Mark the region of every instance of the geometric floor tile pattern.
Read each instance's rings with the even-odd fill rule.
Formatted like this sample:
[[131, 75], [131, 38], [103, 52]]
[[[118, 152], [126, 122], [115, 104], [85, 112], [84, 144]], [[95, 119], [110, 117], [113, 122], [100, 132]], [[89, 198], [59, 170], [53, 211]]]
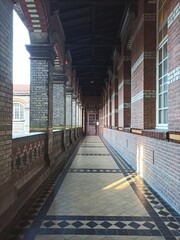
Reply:
[[97, 239], [110, 240], [173, 240], [180, 240], [180, 216], [167, 203], [162, 200], [158, 194], [151, 189], [111, 147], [97, 136], [86, 136], [76, 153], [70, 160], [63, 172], [55, 175], [36, 199], [23, 218], [19, 220], [7, 238], [16, 240], [20, 239], [29, 240], [58, 240], [69, 239], [76, 240], [80, 239], [93, 240]]

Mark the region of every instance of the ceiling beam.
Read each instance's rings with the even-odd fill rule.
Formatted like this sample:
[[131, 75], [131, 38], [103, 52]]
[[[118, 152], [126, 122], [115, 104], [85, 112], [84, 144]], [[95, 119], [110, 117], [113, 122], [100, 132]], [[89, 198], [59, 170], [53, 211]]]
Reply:
[[116, 46], [120, 47], [121, 45], [118, 43], [72, 43], [68, 42], [70, 43], [65, 43], [66, 48], [67, 47], [71, 47], [69, 48], [74, 47], [112, 47]]
[[112, 1], [108, 0], [107, 1], [105, 0], [98, 0], [100, 1], [94, 0], [75, 0], [77, 1], [71, 0], [61, 0], [59, 3], [59, 5], [64, 4], [62, 5], [72, 4], [79, 5], [77, 4], [90, 5], [104, 5], [102, 6], [107, 5], [124, 5], [128, 3], [130, 2], [128, 1], [134, 2], [134, 0], [110, 0]]
[[74, 64], [73, 67], [78, 68], [89, 67], [93, 68], [100, 67], [107, 68], [107, 65], [110, 66], [107, 64]]

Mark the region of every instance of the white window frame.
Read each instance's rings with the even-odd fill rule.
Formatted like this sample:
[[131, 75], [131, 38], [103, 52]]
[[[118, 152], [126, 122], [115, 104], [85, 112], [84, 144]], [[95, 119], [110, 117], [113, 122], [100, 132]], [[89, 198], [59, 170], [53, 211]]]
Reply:
[[[25, 109], [24, 105], [18, 102], [14, 102], [13, 105], [13, 121], [24, 121], [25, 117]], [[19, 108], [18, 117], [17, 119], [15, 116], [15, 109], [16, 109]], [[15, 107], [15, 104], [18, 104], [18, 107]], [[23, 116], [21, 117], [22, 112], [20, 111], [23, 111]]]
[[[157, 47], [156, 51], [157, 55], [156, 60], [156, 97], [156, 128], [159, 129], [168, 129], [168, 114], [167, 116], [167, 123], [159, 123], [159, 117], [160, 119], [159, 110], [160, 110], [159, 101], [160, 92], [159, 87], [159, 50], [162, 49], [165, 44], [167, 44], [168, 40], [168, 36], [167, 35], [163, 38], [162, 39], [160, 43], [158, 41], [160, 29], [161, 31], [164, 26], [166, 22], [167, 24], [167, 18], [163, 21], [161, 26], [158, 25], [159, 23], [158, 5], [159, 1], [157, 3], [157, 29], [156, 33], [157, 39]], [[168, 79], [167, 80], [167, 91], [164, 91], [164, 88], [161, 92], [164, 97], [164, 93], [167, 93], [167, 95], [168, 95]], [[168, 113], [168, 103], [167, 104], [167, 107], [161, 107], [162, 109], [162, 111], [167, 110], [167, 115]], [[167, 71], [167, 75], [162, 73], [161, 79], [163, 79], [163, 76], [168, 76], [168, 72]], [[167, 58], [167, 65], [168, 63], [168, 54], [166, 60]], [[162, 61], [160, 62], [163, 62], [163, 57], [162, 55]], [[167, 103], [168, 102], [168, 96], [167, 96]], [[164, 113], [163, 115], [163, 121], [164, 119]], [[162, 105], [164, 103], [164, 99], [163, 101]], [[163, 83], [162, 86], [164, 87]], [[167, 67], [168, 69], [168, 66]]]

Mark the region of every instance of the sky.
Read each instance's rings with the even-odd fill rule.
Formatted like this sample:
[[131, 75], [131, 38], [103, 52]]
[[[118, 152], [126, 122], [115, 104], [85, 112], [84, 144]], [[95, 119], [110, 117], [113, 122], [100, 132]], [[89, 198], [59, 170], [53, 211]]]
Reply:
[[14, 10], [13, 17], [13, 83], [16, 84], [29, 84], [30, 82], [30, 67], [29, 54], [26, 49], [25, 45], [30, 43], [29, 35], [28, 31]]

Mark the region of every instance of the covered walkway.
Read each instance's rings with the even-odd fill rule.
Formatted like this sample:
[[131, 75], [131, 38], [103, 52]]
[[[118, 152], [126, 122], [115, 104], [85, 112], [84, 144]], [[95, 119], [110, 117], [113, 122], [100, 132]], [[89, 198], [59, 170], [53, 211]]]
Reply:
[[179, 218], [178, 214], [151, 189], [120, 157], [111, 147], [98, 136], [86, 136], [76, 151], [72, 156], [61, 173], [57, 172], [48, 183], [43, 191], [39, 194], [25, 214], [17, 223], [7, 239], [41, 240], [80, 239], [121, 239], [126, 240], [130, 239], [147, 240], [163, 240], [180, 239], [180, 228], [178, 222]]

